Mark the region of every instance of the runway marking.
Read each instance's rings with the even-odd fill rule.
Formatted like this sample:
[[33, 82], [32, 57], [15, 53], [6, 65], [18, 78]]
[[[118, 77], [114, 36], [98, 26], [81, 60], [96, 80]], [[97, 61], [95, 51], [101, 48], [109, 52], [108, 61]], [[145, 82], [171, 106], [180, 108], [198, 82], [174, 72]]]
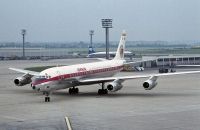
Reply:
[[68, 128], [68, 130], [72, 130], [71, 124], [69, 118], [67, 117], [65, 117], [65, 121]]

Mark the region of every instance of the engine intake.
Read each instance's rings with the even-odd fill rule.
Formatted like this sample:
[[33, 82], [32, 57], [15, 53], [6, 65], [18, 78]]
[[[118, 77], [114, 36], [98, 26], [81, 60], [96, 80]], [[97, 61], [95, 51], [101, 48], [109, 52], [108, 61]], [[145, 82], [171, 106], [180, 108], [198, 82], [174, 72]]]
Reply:
[[150, 90], [154, 88], [157, 84], [156, 80], [157, 80], [158, 77], [156, 76], [151, 76], [150, 78], [143, 83], [143, 86], [145, 90]]
[[120, 80], [114, 80], [114, 81], [110, 83], [107, 85], [107, 89], [112, 92], [114, 92], [120, 90], [123, 86], [121, 83], [123, 82]]
[[14, 82], [16, 86], [23, 86], [32, 82], [31, 78], [27, 77], [25, 77], [21, 76], [23, 77], [19, 77], [15, 79], [14, 78]]

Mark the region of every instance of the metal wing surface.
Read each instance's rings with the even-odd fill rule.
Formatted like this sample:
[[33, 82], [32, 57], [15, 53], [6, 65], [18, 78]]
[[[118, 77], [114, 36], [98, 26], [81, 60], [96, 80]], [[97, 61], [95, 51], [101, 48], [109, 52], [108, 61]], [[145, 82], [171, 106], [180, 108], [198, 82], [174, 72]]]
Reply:
[[149, 78], [153, 76], [159, 77], [162, 76], [169, 76], [176, 75], [191, 74], [200, 73], [200, 71], [188, 71], [184, 72], [180, 72], [172, 73], [156, 74], [139, 75], [128, 76], [114, 77], [112, 77], [99, 78], [83, 79], [79, 80], [79, 83], [84, 85], [91, 84], [106, 82], [109, 82], [120, 79], [121, 80], [127, 80], [134, 79], [145, 78]]
[[38, 76], [39, 74], [39, 72], [32, 71], [21, 69], [14, 68], [10, 68], [8, 69], [13, 70], [21, 73], [28, 74], [34, 76]]

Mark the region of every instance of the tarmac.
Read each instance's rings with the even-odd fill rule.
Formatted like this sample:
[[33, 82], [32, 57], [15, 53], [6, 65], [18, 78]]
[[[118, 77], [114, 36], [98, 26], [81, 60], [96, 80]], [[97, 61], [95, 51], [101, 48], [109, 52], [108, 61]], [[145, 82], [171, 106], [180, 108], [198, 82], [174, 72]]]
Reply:
[[[100, 96], [96, 93], [100, 87], [97, 83], [96, 85], [80, 86], [79, 89], [80, 93], [76, 95], [69, 95], [67, 89], [54, 92], [51, 96], [51, 102], [44, 102], [44, 95], [34, 90], [28, 85], [21, 87], [15, 86], [13, 82], [14, 78], [23, 75], [7, 69], [9, 67], [24, 68], [33, 66], [60, 65], [68, 65], [77, 63], [92, 62], [92, 60], [80, 59], [69, 59], [63, 60], [36, 61], [32, 60], [28, 61], [27, 60], [11, 61], [0, 61], [0, 130], [66, 130], [67, 128], [65, 120], [65, 116], [69, 118], [73, 130], [200, 130], [200, 80], [200, 74], [177, 75], [175, 76], [159, 77], [157, 86], [152, 90], [148, 91], [143, 89], [142, 84], [146, 79], [128, 80], [123, 83], [124, 87], [119, 91], [106, 95]], [[117, 75], [137, 75], [153, 73], [158, 73], [158, 69], [148, 69], [142, 72], [122, 72]], [[199, 70], [200, 68], [190, 68], [186, 69], [177, 69], [178, 72], [182, 71]]]

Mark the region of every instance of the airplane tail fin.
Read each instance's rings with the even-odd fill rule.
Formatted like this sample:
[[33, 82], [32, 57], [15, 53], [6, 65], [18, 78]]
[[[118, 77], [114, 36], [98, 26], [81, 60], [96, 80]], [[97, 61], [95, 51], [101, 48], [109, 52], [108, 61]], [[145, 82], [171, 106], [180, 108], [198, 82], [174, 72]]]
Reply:
[[124, 58], [125, 45], [126, 37], [126, 33], [124, 30], [121, 35], [121, 37], [118, 47], [116, 54], [114, 58], [114, 60], [123, 60]]
[[88, 50], [88, 54], [90, 54], [95, 53], [95, 52], [92, 46], [89, 46]]

